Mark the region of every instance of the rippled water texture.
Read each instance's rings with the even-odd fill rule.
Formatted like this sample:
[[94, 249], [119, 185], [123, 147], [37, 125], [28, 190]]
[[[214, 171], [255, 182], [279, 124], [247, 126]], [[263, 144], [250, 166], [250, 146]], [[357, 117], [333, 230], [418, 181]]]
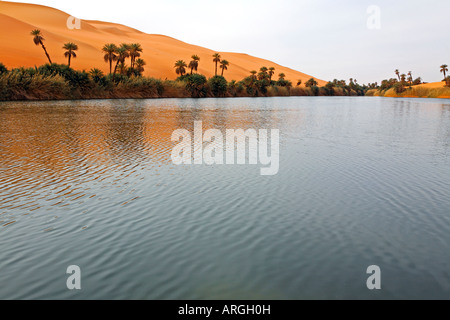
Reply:
[[[311, 299], [450, 298], [450, 100], [429, 99], [337, 98], [292, 98], [114, 101], [0, 103], [0, 299]], [[203, 121], [205, 129], [281, 129], [280, 172], [275, 176], [260, 176], [260, 166], [174, 166], [170, 160], [172, 131], [182, 128], [192, 130], [195, 120]], [[376, 264], [382, 269], [382, 291], [372, 292], [366, 288], [367, 267]], [[69, 291], [66, 287], [68, 265], [79, 265], [82, 271], [82, 291]]]

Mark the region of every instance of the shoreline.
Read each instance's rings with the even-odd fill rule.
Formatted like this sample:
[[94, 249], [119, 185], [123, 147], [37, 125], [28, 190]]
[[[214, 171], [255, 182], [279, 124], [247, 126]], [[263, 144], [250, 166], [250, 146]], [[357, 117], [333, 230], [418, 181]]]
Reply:
[[303, 96], [299, 95], [283, 96], [262, 96], [254, 97], [250, 96], [222, 97], [196, 97], [198, 98], [190, 97], [160, 97], [138, 98], [76, 98], [72, 99], [68, 98], [56, 99], [36, 99], [8, 100], [0, 100], [0, 104], [2, 103], [17, 102], [54, 102], [73, 101], [80, 102], [84, 101], [107, 100], [113, 101], [118, 100], [152, 100], [175, 99], [190, 99], [194, 100], [217, 99], [238, 99], [242, 98], [246, 99], [261, 98], [293, 98], [297, 97], [312, 98], [328, 97], [333, 98], [340, 98], [344, 97], [349, 98], [361, 98], [365, 97], [372, 98], [370, 97], [381, 98], [392, 98], [396, 99], [400, 98], [421, 99], [449, 99], [450, 101], [450, 96], [434, 97], [401, 96], [390, 97], [382, 96]]

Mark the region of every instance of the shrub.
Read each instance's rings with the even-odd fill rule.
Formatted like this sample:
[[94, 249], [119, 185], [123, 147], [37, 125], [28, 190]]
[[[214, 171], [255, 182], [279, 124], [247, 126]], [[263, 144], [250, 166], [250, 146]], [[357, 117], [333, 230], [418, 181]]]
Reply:
[[208, 84], [209, 87], [212, 93], [215, 97], [223, 97], [226, 95], [228, 86], [226, 79], [222, 76], [214, 76], [213, 78], [209, 79]]
[[266, 78], [259, 80], [258, 79], [255, 83], [256, 89], [256, 94], [257, 96], [261, 94], [264, 95], [268, 94], [267, 93], [267, 89], [269, 85], [269, 83], [268, 79], [264, 79]]
[[395, 93], [399, 94], [405, 92], [406, 90], [402, 83], [396, 83], [393, 87], [393, 88], [395, 92]]
[[72, 92], [72, 96], [75, 98], [84, 98], [88, 91], [94, 87], [88, 74], [84, 71], [77, 71], [71, 68], [66, 65], [54, 64], [47, 64], [38, 68], [37, 72], [42, 75], [47, 76], [53, 76], [58, 75], [62, 76], [66, 80], [67, 80], [71, 88]]
[[281, 79], [276, 82], [277, 87], [278, 86], [283, 87], [292, 87], [292, 82], [288, 80], [284, 79]]
[[0, 75], [0, 100], [38, 100], [61, 99], [70, 97], [70, 88], [67, 81], [59, 75], [43, 75], [36, 72], [35, 69], [30, 69], [21, 68], [17, 69], [14, 69], [9, 72]]
[[114, 97], [119, 98], [159, 98], [162, 94], [164, 89], [161, 81], [156, 79], [143, 77], [133, 77], [131, 78], [126, 78], [119, 82], [114, 89], [113, 93]]
[[422, 80], [419, 76], [419, 78], [417, 78], [413, 81], [413, 85], [418, 85], [422, 84]]
[[306, 87], [314, 87], [318, 85], [317, 81], [313, 78], [312, 78], [308, 80], [305, 84]]
[[161, 95], [161, 97], [168, 98], [184, 98], [191, 97], [191, 95], [186, 89], [186, 84], [183, 82], [177, 81], [167, 80], [162, 83], [163, 89]]
[[2, 63], [0, 63], [0, 75], [8, 72], [8, 70], [4, 64]]
[[312, 94], [310, 88], [299, 87], [295, 87], [290, 90], [290, 95], [293, 96], [311, 96]]
[[290, 96], [290, 92], [288, 88], [286, 87], [274, 86], [272, 86], [268, 88], [268, 93], [267, 91], [268, 96]]
[[186, 83], [186, 90], [190, 93], [193, 98], [197, 98], [206, 97], [207, 93], [207, 80], [205, 76], [198, 74], [192, 74], [184, 78], [184, 82]]

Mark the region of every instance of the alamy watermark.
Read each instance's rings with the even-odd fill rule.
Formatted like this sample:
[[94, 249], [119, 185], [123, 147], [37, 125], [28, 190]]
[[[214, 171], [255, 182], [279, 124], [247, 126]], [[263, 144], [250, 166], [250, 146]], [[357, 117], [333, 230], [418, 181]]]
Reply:
[[69, 16], [67, 20], [66, 25], [69, 30], [73, 30], [77, 29], [77, 30], [81, 29], [81, 20], [72, 16]]
[[370, 30], [380, 30], [381, 28], [381, 8], [376, 5], [372, 5], [367, 8], [367, 14], [369, 15], [367, 21], [367, 28]]
[[66, 285], [69, 290], [81, 290], [81, 270], [79, 266], [76, 265], [72, 265], [67, 268], [66, 273], [70, 275], [66, 281]]
[[[66, 273], [70, 275], [67, 279], [66, 285], [69, 290], [81, 290], [81, 268], [76, 265], [72, 265], [67, 268]], [[381, 290], [381, 268], [376, 265], [372, 265], [367, 268], [367, 274], [370, 275], [366, 283], [368, 290]]]
[[368, 279], [366, 285], [367, 283], [367, 288], [370, 290], [381, 290], [381, 269], [380, 267], [376, 265], [371, 265], [373, 266], [369, 266], [366, 273], [371, 275]]
[[[279, 170], [280, 150], [280, 133], [278, 129], [259, 129], [261, 130], [249, 129], [245, 130], [241, 129], [234, 130], [230, 129], [226, 130], [225, 139], [223, 133], [217, 129], [211, 129], [203, 132], [203, 124], [201, 120], [194, 123], [194, 136], [192, 137], [191, 132], [185, 129], [179, 129], [173, 132], [172, 137], [172, 142], [179, 142], [173, 149], [171, 156], [172, 162], [176, 165], [199, 165], [203, 164], [210, 165], [245, 165], [243, 164], [255, 165], [260, 164], [265, 167], [261, 168], [261, 175], [266, 176], [272, 176], [278, 174]], [[270, 142], [269, 139], [269, 130], [270, 132]]]

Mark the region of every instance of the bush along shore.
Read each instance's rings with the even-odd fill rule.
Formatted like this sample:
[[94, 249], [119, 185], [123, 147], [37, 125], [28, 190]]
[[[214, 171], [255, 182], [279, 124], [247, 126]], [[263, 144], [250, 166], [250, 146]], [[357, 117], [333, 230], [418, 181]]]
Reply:
[[161, 80], [134, 74], [129, 75], [121, 73], [104, 75], [99, 69], [93, 69], [88, 72], [74, 70], [67, 65], [49, 64], [33, 68], [17, 68], [10, 70], [0, 63], [0, 100], [5, 101], [30, 100], [102, 99], [114, 99], [131, 98], [135, 99], [152, 98], [193, 98], [216, 97], [261, 97], [284, 96], [351, 96], [364, 95], [367, 89], [353, 83], [349, 85], [342, 81], [329, 82], [325, 87], [318, 87], [315, 79], [310, 79], [303, 87], [300, 80], [296, 87], [281, 74], [278, 81], [274, 81], [265, 76], [263, 72], [257, 75], [252, 72], [250, 76], [238, 82], [234, 81], [228, 82], [223, 76], [218, 75], [208, 79], [202, 74], [183, 74], [175, 80]]

